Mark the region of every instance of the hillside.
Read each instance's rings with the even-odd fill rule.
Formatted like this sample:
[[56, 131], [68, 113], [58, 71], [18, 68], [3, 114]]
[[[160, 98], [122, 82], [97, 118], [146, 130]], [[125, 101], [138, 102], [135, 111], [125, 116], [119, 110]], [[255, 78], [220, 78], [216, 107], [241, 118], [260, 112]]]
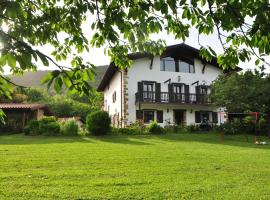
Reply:
[[[42, 85], [41, 82], [42, 78], [48, 73], [51, 71], [49, 70], [44, 70], [46, 71], [39, 70], [36, 72], [27, 72], [23, 75], [11, 75], [7, 76], [10, 77], [12, 81], [19, 85], [26, 86], [26, 87], [45, 88], [46, 86], [47, 85]], [[93, 84], [94, 87], [97, 87], [108, 66], [106, 65], [102, 66], [98, 66], [96, 70], [97, 75]]]

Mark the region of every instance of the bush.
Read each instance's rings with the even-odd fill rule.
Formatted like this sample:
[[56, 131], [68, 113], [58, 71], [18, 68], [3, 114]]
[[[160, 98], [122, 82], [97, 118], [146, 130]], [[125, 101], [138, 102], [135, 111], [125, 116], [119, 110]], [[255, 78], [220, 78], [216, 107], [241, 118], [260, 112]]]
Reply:
[[224, 123], [220, 125], [217, 129], [218, 130], [224, 133], [224, 134], [231, 135], [239, 134], [244, 133], [245, 129], [244, 131], [244, 124], [238, 119], [234, 119], [233, 121], [227, 122]]
[[194, 124], [192, 124], [185, 126], [185, 128], [186, 132], [191, 133], [198, 132], [200, 129], [198, 125]]
[[94, 135], [104, 135], [110, 132], [111, 130], [111, 120], [108, 113], [104, 111], [97, 111], [88, 115], [86, 120], [87, 128], [89, 132], [90, 133]]
[[243, 120], [244, 129], [243, 131], [247, 132], [245, 133], [250, 133], [250, 134], [254, 133], [256, 128], [255, 122], [256, 118], [255, 120], [254, 116], [246, 116]]
[[30, 121], [26, 127], [25, 127], [23, 131], [25, 135], [37, 135], [41, 134], [40, 131], [40, 125], [38, 120], [33, 120], [31, 121]]
[[141, 130], [137, 128], [131, 127], [126, 127], [124, 128], [113, 128], [112, 130], [112, 134], [115, 135], [140, 135], [145, 134], [145, 131]]
[[268, 124], [266, 119], [264, 118], [260, 118], [259, 121], [259, 134], [266, 135], [267, 135], [269, 128], [269, 124]]
[[164, 128], [162, 128], [156, 121], [152, 121], [154, 122], [151, 122], [147, 128], [148, 132], [151, 134], [161, 134], [165, 133]]
[[74, 120], [69, 120], [67, 121], [63, 123], [62, 122], [61, 129], [61, 133], [64, 135], [74, 136], [78, 135], [79, 129], [79, 127], [76, 121]]
[[58, 135], [60, 132], [60, 127], [59, 123], [58, 123], [56, 118], [53, 116], [49, 117], [43, 117], [43, 118], [39, 120], [39, 130], [40, 134], [49, 135]]
[[184, 132], [184, 128], [186, 128], [182, 125], [168, 125], [164, 127], [164, 131], [167, 133], [183, 133]]
[[60, 127], [59, 123], [55, 122], [50, 122], [46, 124], [44, 131], [42, 131], [43, 134], [49, 136], [59, 135], [60, 133]]

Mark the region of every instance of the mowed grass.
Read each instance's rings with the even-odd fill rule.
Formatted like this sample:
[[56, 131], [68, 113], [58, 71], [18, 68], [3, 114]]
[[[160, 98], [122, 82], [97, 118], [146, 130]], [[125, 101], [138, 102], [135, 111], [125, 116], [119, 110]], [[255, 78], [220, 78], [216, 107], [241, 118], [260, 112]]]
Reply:
[[231, 199], [270, 199], [270, 145], [260, 146], [246, 142], [243, 136], [225, 136], [223, 143], [218, 135], [212, 134], [176, 134], [174, 135], [152, 136], [109, 136], [97, 138], [93, 137], [87, 137], [83, 138], [77, 137], [72, 138], [13, 135], [0, 136], [0, 199], [108, 199]]

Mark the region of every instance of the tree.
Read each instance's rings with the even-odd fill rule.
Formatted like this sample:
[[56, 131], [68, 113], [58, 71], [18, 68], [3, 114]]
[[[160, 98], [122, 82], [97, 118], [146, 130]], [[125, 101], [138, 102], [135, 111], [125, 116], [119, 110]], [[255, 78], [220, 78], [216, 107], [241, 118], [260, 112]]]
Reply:
[[214, 103], [218, 106], [226, 107], [229, 112], [251, 112], [249, 111], [257, 112], [261, 112], [265, 113], [270, 114], [270, 75], [266, 75], [261, 71], [255, 70], [255, 72], [249, 71], [238, 74], [239, 73], [234, 73], [227, 75], [221, 75], [212, 85], [212, 90], [211, 95]]
[[[85, 51], [89, 51], [89, 46], [94, 47], [105, 46], [107, 54], [111, 57], [111, 61], [121, 68], [129, 67], [131, 62], [126, 55], [130, 52], [147, 52], [153, 55], [161, 54], [164, 48], [165, 42], [160, 39], [155, 41], [151, 40], [150, 35], [164, 31], [174, 34], [175, 38], [184, 41], [189, 35], [190, 27], [195, 27], [199, 33], [198, 37], [203, 34], [209, 35], [216, 31], [224, 52], [219, 55], [209, 46], [201, 46], [201, 56], [207, 60], [211, 60], [213, 56], [217, 56], [218, 63], [225, 68], [234, 68], [242, 61], [250, 60], [252, 55], [257, 56], [256, 65], [263, 63], [269, 65], [264, 58], [270, 54], [269, 37], [270, 12], [268, 0], [244, 0], [240, 1], [234, 0], [229, 1], [219, 0], [193, 0], [189, 1], [165, 0], [112, 0], [108, 1], [102, 0], [21, 0], [0, 0], [0, 39], [1, 43], [0, 72], [3, 73], [3, 66], [9, 65], [11, 73], [22, 73], [27, 70], [37, 70], [36, 61], [41, 60], [45, 66], [54, 65], [59, 68], [45, 77], [43, 81], [50, 87], [52, 84], [56, 91], [60, 91], [61, 87], [65, 86], [75, 93], [87, 95], [93, 90], [87, 79], [94, 79], [94, 65], [83, 60], [80, 54]], [[10, 97], [12, 82], [0, 73], [0, 93]], [[89, 26], [94, 33], [92, 38], [88, 38], [82, 30], [82, 25], [88, 17], [95, 19]], [[50, 55], [37, 49], [36, 46], [42, 46], [46, 44], [52, 45], [53, 50]], [[62, 66], [59, 62], [66, 59], [71, 56], [70, 66]]]

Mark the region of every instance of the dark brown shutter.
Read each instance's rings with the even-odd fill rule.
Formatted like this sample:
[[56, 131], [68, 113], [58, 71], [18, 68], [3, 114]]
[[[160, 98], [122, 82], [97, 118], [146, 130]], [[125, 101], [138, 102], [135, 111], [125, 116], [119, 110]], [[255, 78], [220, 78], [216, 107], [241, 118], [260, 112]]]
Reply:
[[189, 85], [184, 85], [185, 93], [185, 102], [188, 103], [189, 103], [190, 99], [189, 90]]
[[163, 123], [163, 111], [157, 111], [157, 122], [159, 123]]
[[138, 82], [138, 92], [139, 100], [142, 101], [143, 99], [143, 82]]
[[201, 112], [199, 111], [195, 111], [195, 123], [201, 123]]
[[160, 83], [156, 83], [155, 85], [156, 99], [155, 98], [156, 102], [160, 102], [161, 98], [160, 100], [161, 94], [161, 84]]
[[197, 103], [201, 103], [201, 92], [200, 94], [201, 87], [200, 86], [196, 86], [195, 88], [196, 92], [196, 101]]
[[169, 98], [169, 102], [173, 102], [173, 84], [168, 84], [168, 88]]
[[218, 113], [216, 112], [212, 112], [212, 122], [214, 123], [218, 123]]
[[143, 118], [143, 110], [136, 110], [136, 120], [142, 120]]

